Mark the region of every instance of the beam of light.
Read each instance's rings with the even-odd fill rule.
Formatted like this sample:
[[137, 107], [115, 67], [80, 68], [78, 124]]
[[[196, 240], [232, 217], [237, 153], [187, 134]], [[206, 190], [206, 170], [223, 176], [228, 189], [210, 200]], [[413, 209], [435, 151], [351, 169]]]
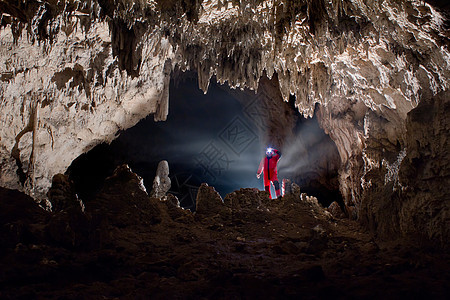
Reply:
[[283, 155], [278, 165], [280, 174], [285, 178], [293, 178], [304, 175], [308, 173], [314, 173], [321, 169], [321, 164], [326, 160], [333, 156], [335, 149], [332, 147], [324, 147], [325, 141], [329, 138], [319, 126], [315, 119], [308, 119], [302, 123], [302, 125], [293, 137], [286, 142], [282, 150]]
[[[144, 178], [144, 183], [150, 191], [158, 163], [163, 159], [169, 162], [170, 176], [177, 175], [188, 178], [195, 178], [189, 188], [195, 188], [193, 185], [205, 182], [214, 187], [223, 196], [241, 188], [257, 188], [264, 191], [263, 177], [257, 180], [256, 173], [260, 162], [266, 151], [270, 152], [274, 150], [272, 144], [265, 144], [269, 139], [267, 135], [271, 123], [263, 124], [253, 115], [246, 113], [246, 107], [222, 88], [218, 88], [213, 82], [206, 95], [198, 89], [197, 84], [187, 81], [175, 89], [171, 87], [170, 111], [166, 122], [154, 122], [152, 117], [143, 120], [133, 127], [123, 132], [109, 147], [105, 153], [99, 154], [100, 158], [111, 157], [111, 169], [126, 162], [138, 174]], [[327, 156], [327, 150], [319, 147], [324, 134], [315, 121], [312, 125], [305, 121], [295, 134], [288, 138], [279, 149], [283, 154], [278, 165], [278, 177], [281, 185], [283, 177], [293, 179], [314, 169], [314, 164]], [[98, 165], [93, 162], [88, 163], [93, 168]], [[277, 130], [291, 130], [291, 128], [278, 128]], [[286, 136], [285, 132], [279, 135]]]
[[117, 139], [127, 150], [134, 160], [133, 169], [144, 178], [145, 185], [150, 186], [154, 176], [154, 169], [147, 167], [155, 165], [161, 160], [168, 160], [171, 174], [190, 173], [197, 179], [198, 183], [205, 182], [214, 187], [223, 197], [229, 193], [244, 187], [252, 187], [263, 188], [263, 183], [256, 178], [256, 172], [263, 154], [263, 149], [258, 141], [258, 131], [244, 113], [242, 104], [223, 90], [212, 83], [206, 95], [197, 89], [197, 85], [188, 82], [182, 84], [176, 89], [171, 89], [170, 110], [167, 121], [155, 123], [149, 118], [134, 128], [128, 130]]

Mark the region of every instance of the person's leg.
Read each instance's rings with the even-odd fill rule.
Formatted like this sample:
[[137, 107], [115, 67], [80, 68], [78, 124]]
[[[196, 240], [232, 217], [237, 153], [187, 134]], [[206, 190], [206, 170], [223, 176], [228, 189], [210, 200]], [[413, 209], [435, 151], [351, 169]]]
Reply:
[[278, 198], [281, 194], [280, 190], [280, 186], [278, 180], [274, 180], [276, 181], [273, 181], [273, 184], [275, 188], [276, 197]]
[[265, 171], [264, 174], [264, 185], [265, 191], [269, 193], [270, 196], [270, 179], [269, 181], [268, 176], [265, 175], [267, 175]]

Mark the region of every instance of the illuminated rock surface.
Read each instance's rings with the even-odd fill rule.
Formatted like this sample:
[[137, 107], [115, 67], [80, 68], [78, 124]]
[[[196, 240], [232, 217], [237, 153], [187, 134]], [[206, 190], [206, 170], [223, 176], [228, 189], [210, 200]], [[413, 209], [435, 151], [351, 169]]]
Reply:
[[169, 177], [169, 166], [167, 161], [161, 161], [158, 165], [156, 172], [156, 175], [154, 179], [152, 189], [151, 196], [157, 198], [161, 198], [165, 196], [170, 189], [171, 185], [171, 181]]

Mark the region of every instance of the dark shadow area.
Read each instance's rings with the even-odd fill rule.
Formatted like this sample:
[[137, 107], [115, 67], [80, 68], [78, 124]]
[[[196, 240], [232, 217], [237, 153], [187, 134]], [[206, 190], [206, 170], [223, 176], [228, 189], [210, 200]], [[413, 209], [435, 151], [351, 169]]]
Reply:
[[[66, 172], [74, 182], [77, 193], [85, 201], [89, 201], [101, 187], [103, 181], [119, 165], [126, 163], [143, 178], [146, 189], [150, 192], [158, 163], [162, 160], [168, 160], [172, 187], [169, 192], [178, 197], [182, 207], [194, 209], [198, 187], [203, 181], [214, 187], [223, 196], [241, 188], [254, 187], [264, 189], [262, 180], [258, 180], [255, 175], [260, 161], [267, 145], [263, 145], [261, 137], [264, 133], [256, 120], [252, 110], [258, 103], [259, 98], [249, 99], [241, 96], [239, 100], [232, 96], [240, 92], [218, 84], [213, 77], [207, 95], [199, 89], [197, 80], [193, 73], [188, 73], [179, 80], [172, 80], [170, 88], [169, 114], [166, 122], [154, 122], [151, 115], [133, 127], [120, 133], [119, 137], [109, 145], [102, 144], [76, 159]], [[337, 181], [337, 166], [329, 171], [326, 166], [317, 172], [316, 166], [321, 159], [329, 159], [330, 155], [322, 151], [324, 143], [334, 145], [327, 135], [319, 127], [316, 118], [308, 119], [302, 118], [294, 106], [295, 98], [288, 103], [295, 112], [297, 122], [290, 135], [293, 139], [284, 143], [283, 156], [279, 164], [279, 179], [281, 184], [282, 178], [288, 178], [301, 185], [302, 191], [318, 197], [320, 202], [325, 206], [336, 200], [342, 202], [337, 185], [329, 184], [329, 179]]]
[[43, 210], [30, 196], [0, 187], [0, 299], [149, 299], [187, 299], [422, 299], [448, 299], [450, 253], [431, 248], [420, 248], [409, 242], [407, 236], [396, 242], [383, 242], [366, 231], [356, 222], [348, 219], [335, 218], [331, 221], [328, 213], [316, 202], [291, 194], [274, 201], [265, 192], [254, 189], [242, 189], [230, 194], [222, 201], [212, 187], [201, 185], [196, 213], [178, 207], [169, 200], [163, 201], [150, 197], [141, 190], [140, 179], [126, 167], [120, 165], [104, 183], [103, 187], [95, 197], [81, 206], [66, 175], [59, 174], [54, 177], [49, 193], [53, 211]]

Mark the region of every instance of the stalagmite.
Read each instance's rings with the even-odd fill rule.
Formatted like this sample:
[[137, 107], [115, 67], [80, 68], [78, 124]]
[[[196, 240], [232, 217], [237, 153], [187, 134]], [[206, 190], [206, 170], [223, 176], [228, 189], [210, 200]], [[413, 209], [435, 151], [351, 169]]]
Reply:
[[164, 197], [170, 189], [171, 187], [171, 180], [169, 177], [169, 166], [167, 161], [164, 160], [159, 163], [156, 171], [156, 175], [154, 179], [153, 184], [152, 190], [150, 195], [153, 197], [160, 198]]

